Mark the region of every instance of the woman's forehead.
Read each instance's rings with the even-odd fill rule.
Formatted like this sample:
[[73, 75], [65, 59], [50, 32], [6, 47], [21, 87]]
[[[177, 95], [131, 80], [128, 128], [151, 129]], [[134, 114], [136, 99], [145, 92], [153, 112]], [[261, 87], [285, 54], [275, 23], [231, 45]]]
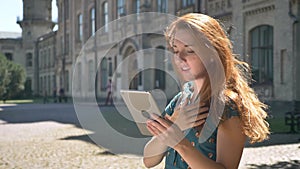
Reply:
[[179, 30], [177, 31], [176, 31], [171, 39], [171, 46], [174, 46], [174, 43], [179, 44], [177, 43], [184, 45], [186, 46], [184, 47], [193, 46], [195, 43], [195, 37], [192, 36], [192, 33], [184, 30]]

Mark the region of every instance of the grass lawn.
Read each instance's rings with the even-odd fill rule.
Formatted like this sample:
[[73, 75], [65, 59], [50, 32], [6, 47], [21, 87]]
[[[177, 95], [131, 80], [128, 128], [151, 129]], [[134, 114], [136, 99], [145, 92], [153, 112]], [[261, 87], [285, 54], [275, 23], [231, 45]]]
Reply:
[[[28, 103], [32, 103], [35, 101], [31, 99], [27, 99], [29, 100], [6, 100], [5, 104], [21, 104]], [[1, 99], [0, 104], [4, 104], [4, 103]]]
[[[30, 99], [16, 100], [6, 100], [5, 104], [19, 104], [34, 103], [43, 103], [43, 99], [41, 98], [33, 98], [35, 99]], [[4, 104], [2, 100], [0, 100], [0, 104]]]
[[[286, 125], [285, 126], [285, 121], [284, 117], [275, 117], [271, 119], [267, 119], [268, 123], [269, 122], [272, 134], [273, 133], [286, 133], [290, 132], [290, 126]], [[296, 130], [296, 127], [295, 128]]]

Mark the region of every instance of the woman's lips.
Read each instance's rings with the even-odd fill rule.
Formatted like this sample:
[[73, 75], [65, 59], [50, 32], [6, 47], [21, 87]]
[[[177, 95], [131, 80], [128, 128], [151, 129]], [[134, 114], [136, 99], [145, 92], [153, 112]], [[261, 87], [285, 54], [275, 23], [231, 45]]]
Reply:
[[181, 70], [183, 71], [187, 71], [191, 68], [189, 67], [181, 67]]

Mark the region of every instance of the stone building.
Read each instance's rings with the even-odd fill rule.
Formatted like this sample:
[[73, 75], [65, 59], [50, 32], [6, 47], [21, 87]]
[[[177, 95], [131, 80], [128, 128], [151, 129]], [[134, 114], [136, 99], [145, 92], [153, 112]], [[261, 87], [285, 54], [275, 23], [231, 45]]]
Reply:
[[[42, 35], [50, 33], [54, 23], [48, 21], [51, 16], [48, 11], [51, 0], [35, 1], [24, 0], [24, 20], [19, 22], [23, 29], [22, 37], [21, 44], [26, 41], [26, 45], [15, 44], [16, 48], [24, 50], [16, 58], [25, 66], [32, 62], [33, 69], [27, 68], [28, 74], [32, 81], [32, 88], [36, 93], [48, 83], [48, 89], [53, 87], [64, 88], [68, 96], [74, 95], [89, 97], [94, 93], [99, 97], [105, 97], [105, 89], [107, 81], [112, 78], [116, 83], [116, 89], [127, 88], [145, 90], [160, 88], [171, 96], [173, 91], [167, 91], [171, 88], [166, 86], [172, 85], [172, 73], [167, 75], [155, 70], [148, 70], [135, 74], [136, 70], [140, 70], [145, 62], [155, 64], [162, 63], [162, 60], [154, 60], [158, 58], [167, 58], [167, 54], [162, 52], [166, 47], [163, 39], [161, 29], [153, 28], [151, 35], [136, 35], [121, 40], [117, 38], [148, 28], [143, 28], [128, 22], [124, 25], [110, 23], [116, 20], [128, 15], [146, 12], [160, 12], [178, 16], [191, 12], [201, 12], [217, 18], [224, 24], [224, 28], [233, 42], [234, 51], [240, 58], [251, 65], [255, 82], [252, 84], [261, 99], [267, 102], [273, 107], [272, 111], [283, 112], [294, 109], [300, 99], [300, 76], [297, 75], [300, 71], [297, 65], [300, 61], [299, 57], [300, 29], [299, 31], [300, 0], [73, 0], [57, 0], [58, 14], [58, 31], [45, 36]], [[142, 55], [153, 56], [161, 55], [166, 57], [155, 57], [151, 60], [147, 60], [142, 57], [131, 60], [130, 64], [126, 70], [118, 68], [128, 56], [135, 55], [146, 49], [158, 49]], [[160, 65], [161, 69], [172, 72], [171, 63], [167, 61]], [[29, 22], [29, 16], [36, 16], [43, 18], [36, 19], [45, 23], [37, 22]], [[103, 59], [98, 57], [111, 45], [109, 52]], [[34, 9], [38, 6], [40, 7], [31, 15], [26, 15], [26, 10]], [[124, 75], [133, 77], [130, 81], [121, 83]], [[72, 92], [73, 80], [84, 79], [79, 81]], [[55, 61], [41, 61], [48, 57], [39, 55], [47, 55]], [[52, 67], [45, 68], [42, 63], [53, 63]], [[2, 51], [9, 46], [2, 47], [6, 41], [1, 40]], [[163, 18], [157, 18], [156, 22], [164, 22]], [[38, 46], [34, 55], [33, 46]], [[76, 60], [84, 55], [84, 60]], [[25, 47], [30, 43], [31, 47]], [[36, 64], [43, 67], [35, 67]], [[52, 52], [41, 52], [49, 50]], [[109, 35], [104, 32], [111, 32]], [[86, 51], [81, 49], [91, 49]], [[36, 5], [31, 6], [32, 2]], [[30, 26], [26, 27], [27, 22]], [[141, 20], [145, 18], [136, 18]]]
[[11, 55], [7, 57], [19, 64], [23, 65], [26, 71], [27, 78], [26, 83], [27, 90], [31, 90], [34, 94], [38, 95], [40, 92], [38, 85], [39, 83], [37, 73], [38, 75], [39, 69], [38, 64], [36, 64], [37, 58], [38, 60], [38, 55], [35, 50], [36, 48], [36, 42], [39, 37], [51, 32], [55, 25], [52, 21], [51, 10], [52, 12], [51, 0], [23, 0], [23, 19], [21, 20], [18, 18], [17, 22], [22, 29], [22, 37], [17, 39], [10, 38], [8, 39], [1, 39], [0, 42], [1, 52], [7, 55]]

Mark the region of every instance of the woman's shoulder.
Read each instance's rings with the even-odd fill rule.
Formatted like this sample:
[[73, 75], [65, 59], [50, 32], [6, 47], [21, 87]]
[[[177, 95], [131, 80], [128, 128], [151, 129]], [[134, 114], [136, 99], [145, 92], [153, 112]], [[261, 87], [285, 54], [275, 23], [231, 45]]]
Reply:
[[221, 119], [227, 120], [225, 119], [230, 119], [232, 117], [239, 117], [240, 115], [239, 111], [238, 106], [235, 100], [229, 97], [228, 97], [225, 102], [224, 112], [223, 114], [223, 118]]

